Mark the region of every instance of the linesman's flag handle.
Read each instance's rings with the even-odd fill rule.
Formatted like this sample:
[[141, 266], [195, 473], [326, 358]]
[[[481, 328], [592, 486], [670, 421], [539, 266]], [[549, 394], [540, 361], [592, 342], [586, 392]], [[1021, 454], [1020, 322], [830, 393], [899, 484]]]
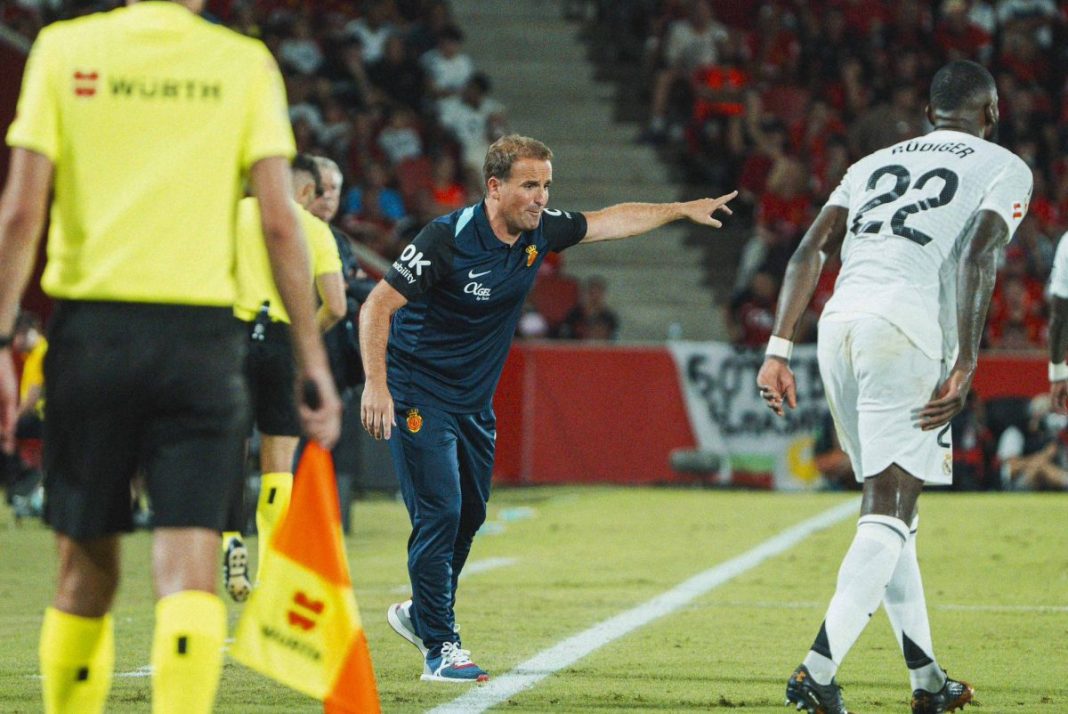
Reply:
[[380, 708], [369, 650], [357, 609], [344, 548], [334, 470], [330, 454], [315, 442], [308, 442], [297, 468], [289, 511], [273, 535], [265, 562], [261, 564], [259, 582], [246, 605], [239, 621], [231, 653], [239, 662], [292, 688], [323, 701], [326, 714], [379, 714]]

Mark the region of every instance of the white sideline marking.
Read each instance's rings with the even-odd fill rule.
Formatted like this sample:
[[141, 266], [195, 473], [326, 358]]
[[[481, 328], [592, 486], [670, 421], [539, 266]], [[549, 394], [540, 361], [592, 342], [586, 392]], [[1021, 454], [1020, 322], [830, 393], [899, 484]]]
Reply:
[[153, 669], [151, 665], [146, 665], [134, 671], [116, 674], [115, 676], [119, 678], [142, 678], [151, 676]]
[[940, 605], [936, 604], [933, 609], [957, 611], [1002, 612], [1022, 612], [1045, 613], [1068, 613], [1068, 606], [1048, 606], [1026, 605], [994, 605], [944, 604]]
[[[472, 562], [464, 567], [460, 575], [460, 580], [464, 580], [469, 575], [477, 574], [498, 568], [512, 565], [519, 561], [513, 557], [495, 557]], [[411, 593], [411, 584], [405, 584], [392, 589], [392, 593], [401, 594]]]
[[[928, 609], [933, 610], [987, 612], [1019, 612], [1045, 614], [1057, 614], [1068, 613], [1068, 606], [1046, 605], [1007, 605], [985, 604], [952, 604], [928, 603]], [[718, 601], [709, 603], [707, 607], [747, 609], [814, 609], [827, 607], [827, 601], [801, 601], [785, 602], [763, 601]]]
[[780, 533], [743, 554], [696, 575], [668, 591], [573, 636], [519, 664], [511, 672], [492, 679], [485, 685], [473, 687], [457, 699], [430, 710], [430, 714], [467, 714], [484, 711], [535, 685], [543, 679], [560, 670], [568, 667], [603, 646], [657, 619], [675, 612], [697, 598], [768, 560], [788, 550], [813, 533], [833, 526], [859, 513], [859, 500], [851, 499]]

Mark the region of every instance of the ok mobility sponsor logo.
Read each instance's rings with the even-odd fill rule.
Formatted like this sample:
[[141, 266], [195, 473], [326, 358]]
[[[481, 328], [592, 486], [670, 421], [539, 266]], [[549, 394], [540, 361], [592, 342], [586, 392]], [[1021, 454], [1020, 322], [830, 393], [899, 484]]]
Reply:
[[424, 259], [423, 253], [416, 248], [413, 244], [409, 244], [404, 250], [399, 258], [392, 264], [392, 268], [405, 278], [409, 284], [415, 284], [416, 280], [422, 276], [423, 269], [431, 266], [431, 261]]
[[[222, 99], [222, 85], [220, 81], [189, 78], [174, 78], [166, 77], [109, 75], [104, 81], [103, 91], [113, 97], [121, 99], [135, 99], [189, 101], [218, 101]], [[74, 96], [86, 98], [94, 97], [101, 92], [101, 74], [96, 70], [77, 70], [72, 75]]]

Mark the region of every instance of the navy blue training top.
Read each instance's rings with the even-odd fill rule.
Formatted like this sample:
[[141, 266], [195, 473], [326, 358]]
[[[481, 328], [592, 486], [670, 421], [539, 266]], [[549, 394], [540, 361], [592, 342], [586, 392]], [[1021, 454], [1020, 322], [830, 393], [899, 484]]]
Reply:
[[457, 413], [474, 413], [489, 408], [528, 292], [547, 252], [560, 252], [584, 239], [588, 226], [583, 214], [544, 209], [537, 229], [523, 233], [511, 247], [497, 238], [489, 224], [483, 202], [438, 218], [423, 228], [386, 274], [385, 280], [409, 300], [393, 317], [388, 344], [387, 383], [395, 402], [408, 406], [426, 405]]

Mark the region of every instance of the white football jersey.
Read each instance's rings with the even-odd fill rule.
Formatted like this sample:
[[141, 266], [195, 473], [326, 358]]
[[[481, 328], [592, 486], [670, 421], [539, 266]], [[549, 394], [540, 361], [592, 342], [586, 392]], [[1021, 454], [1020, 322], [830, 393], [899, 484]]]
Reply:
[[951, 359], [956, 347], [956, 269], [963, 248], [958, 243], [970, 218], [979, 210], [990, 210], [1004, 217], [1010, 239], [1027, 211], [1032, 189], [1032, 171], [1021, 159], [1002, 147], [969, 134], [951, 130], [936, 130], [922, 137], [905, 141], [871, 154], [852, 165], [826, 204], [848, 208], [847, 234], [842, 247], [842, 265], [834, 291], [822, 314], [828, 319], [861, 313], [878, 315], [891, 322], [931, 359]]
[[1049, 292], [1054, 296], [1068, 300], [1068, 233], [1064, 233], [1058, 241], [1052, 267], [1049, 284]]

